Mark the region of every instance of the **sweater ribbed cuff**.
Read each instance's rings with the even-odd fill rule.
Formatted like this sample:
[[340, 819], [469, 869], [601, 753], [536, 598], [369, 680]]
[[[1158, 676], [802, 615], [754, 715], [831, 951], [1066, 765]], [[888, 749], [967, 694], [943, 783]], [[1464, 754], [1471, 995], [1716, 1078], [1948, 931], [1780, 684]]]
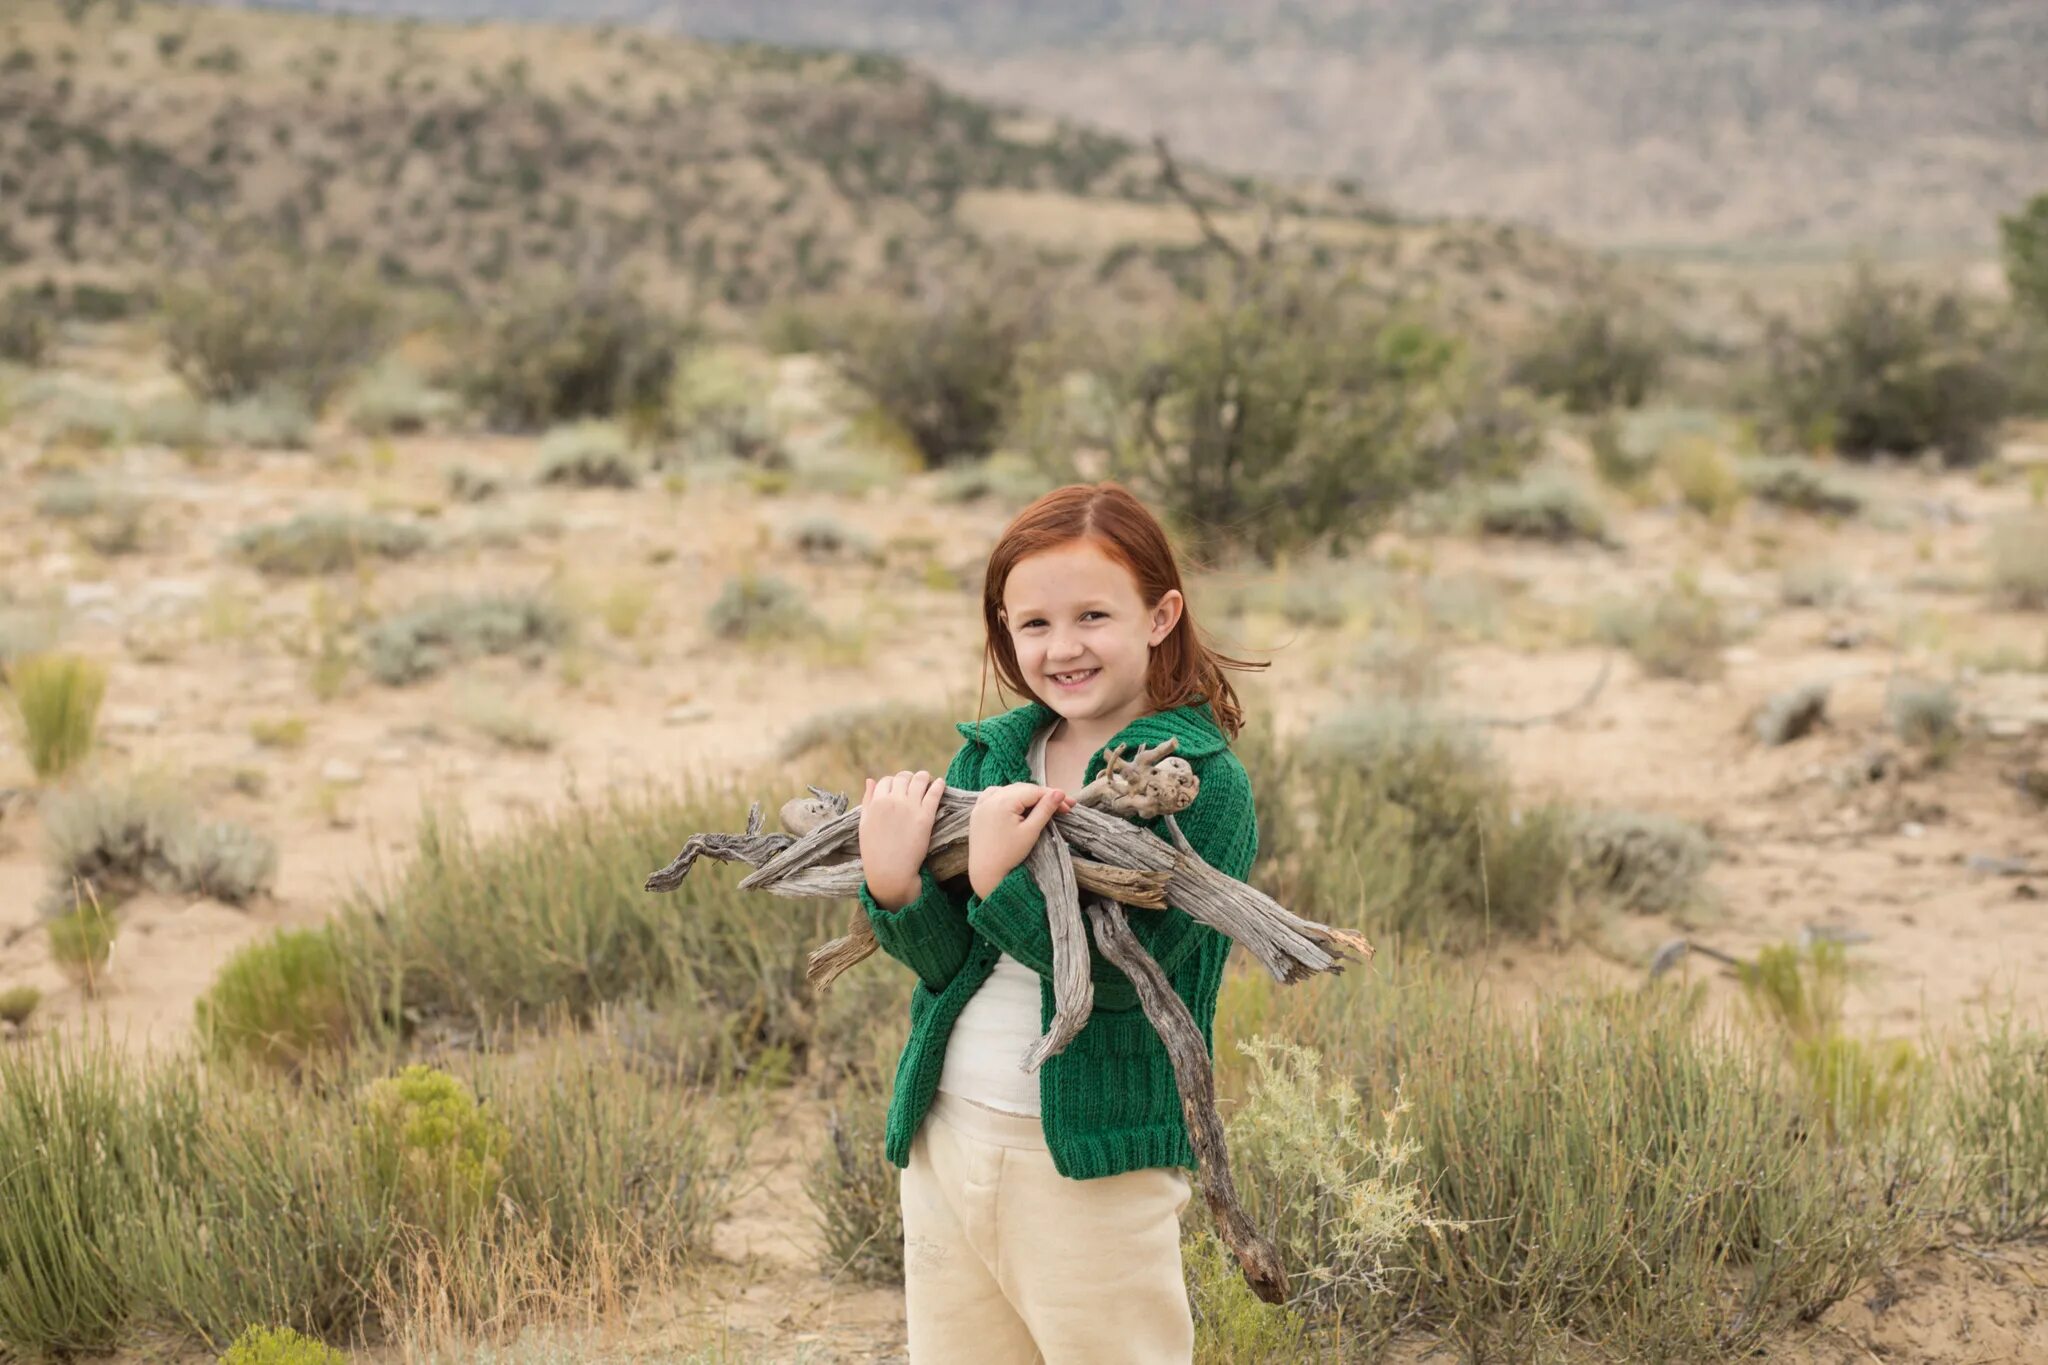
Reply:
[[865, 880], [859, 890], [859, 899], [873, 926], [877, 943], [887, 954], [907, 964], [932, 991], [942, 991], [959, 971], [972, 945], [973, 928], [928, 868], [920, 868], [920, 892], [917, 898], [897, 911], [885, 910], [876, 903]]

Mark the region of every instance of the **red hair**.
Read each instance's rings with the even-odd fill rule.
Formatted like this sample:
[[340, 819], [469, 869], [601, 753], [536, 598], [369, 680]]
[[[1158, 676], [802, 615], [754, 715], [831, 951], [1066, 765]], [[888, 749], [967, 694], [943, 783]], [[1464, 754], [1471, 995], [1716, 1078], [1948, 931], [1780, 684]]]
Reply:
[[1208, 701], [1221, 729], [1234, 739], [1244, 723], [1243, 708], [1224, 671], [1264, 669], [1268, 664], [1238, 659], [1218, 652], [1203, 639], [1187, 607], [1178, 564], [1165, 529], [1147, 508], [1119, 483], [1106, 481], [1093, 484], [1071, 484], [1049, 491], [1018, 513], [999, 537], [987, 563], [982, 600], [986, 636], [982, 691], [985, 697], [988, 664], [993, 663], [1000, 687], [1029, 698], [1038, 696], [1024, 678], [1001, 614], [1007, 579], [1015, 565], [1026, 557], [1086, 539], [1131, 573], [1145, 606], [1154, 607], [1169, 590], [1183, 590], [1183, 609], [1171, 632], [1153, 649], [1148, 663], [1147, 700], [1153, 711]]

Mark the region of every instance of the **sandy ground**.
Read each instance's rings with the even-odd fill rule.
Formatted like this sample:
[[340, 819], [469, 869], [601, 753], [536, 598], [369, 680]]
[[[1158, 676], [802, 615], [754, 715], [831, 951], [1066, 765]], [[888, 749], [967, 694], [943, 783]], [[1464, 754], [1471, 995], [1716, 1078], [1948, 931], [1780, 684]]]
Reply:
[[[189, 1030], [193, 1002], [233, 950], [279, 925], [319, 922], [352, 885], [399, 867], [424, 803], [455, 802], [483, 830], [565, 792], [728, 771], [764, 760], [802, 719], [850, 703], [892, 698], [973, 715], [978, 671], [974, 587], [1003, 509], [939, 504], [924, 480], [835, 495], [800, 473], [779, 497], [732, 482], [568, 492], [532, 484], [533, 442], [488, 437], [401, 437], [388, 448], [330, 431], [312, 454], [229, 452], [200, 467], [158, 448], [110, 454], [99, 473], [150, 499], [143, 550], [102, 559], [34, 509], [34, 436], [18, 422], [0, 438], [0, 571], [18, 598], [56, 603], [63, 644], [109, 665], [99, 766], [171, 771], [206, 813], [256, 825], [283, 849], [276, 894], [248, 910], [151, 893], [129, 903], [111, 967], [91, 997], [50, 961], [34, 910], [47, 878], [33, 779], [17, 747], [0, 748], [0, 844], [0, 988], [33, 983], [47, 994], [37, 1029], [96, 1019], [139, 1044], [172, 1045]], [[1680, 931], [1734, 954], [1823, 925], [1863, 934], [1850, 1023], [1889, 1035], [1936, 1035], [2003, 1001], [2048, 999], [2048, 820], [2009, 779], [2048, 764], [2048, 619], [1996, 608], [1984, 590], [1986, 525], [2028, 503], [2027, 483], [1894, 470], [1863, 477], [1873, 512], [1837, 527], [1752, 507], [1720, 530], [1674, 508], [1615, 509], [1620, 549], [1554, 548], [1444, 536], [1388, 539], [1375, 554], [1435, 581], [1482, 585], [1486, 626], [1436, 629], [1446, 707], [1482, 717], [1526, 717], [1564, 708], [1582, 694], [1605, 658], [1580, 627], [1602, 597], [1644, 593], [1686, 568], [1749, 626], [1716, 682], [1649, 679], [1623, 656], [1592, 703], [1560, 723], [1492, 731], [1523, 793], [1690, 816], [1717, 838], [1712, 907], [1688, 925], [1631, 917], [1572, 947], [1505, 945], [1484, 964], [1504, 995], [1534, 997], [1576, 971], [1634, 980], [1657, 945]], [[824, 1278], [798, 1181], [823, 1132], [822, 1102], [792, 1094], [756, 1153], [761, 1182], [720, 1231], [708, 1294], [740, 1359], [887, 1360], [902, 1355], [900, 1296]], [[494, 658], [408, 688], [382, 688], [358, 672], [331, 701], [313, 694], [308, 647], [316, 612], [390, 612], [431, 591], [546, 587], [592, 607], [618, 595], [647, 602], [630, 632], [593, 625], [577, 649], [533, 667]], [[1801, 1360], [2048, 1361], [2037, 1248], [1986, 1256], [1946, 1250], [1839, 1307], [1782, 1358]], [[263, 579], [220, 548], [237, 529], [328, 506], [416, 518], [438, 541], [430, 554], [320, 581]], [[1275, 661], [1251, 693], [1256, 721], [1294, 731], [1383, 687], [1355, 664], [1371, 609], [1336, 627], [1297, 626], [1254, 611], [1223, 632]], [[731, 573], [777, 571], [805, 590], [840, 641], [750, 651], [717, 640], [704, 615]], [[1948, 767], [1920, 772], [1885, 729], [1882, 700], [1894, 672], [1954, 681], [1970, 738]], [[1758, 747], [1745, 730], [1752, 708], [1779, 688], [1831, 681], [1828, 728], [1780, 750]], [[1853, 604], [1829, 611], [1778, 606], [1783, 565], [1824, 559], [1854, 584]], [[875, 561], [806, 562], [785, 545], [792, 528], [822, 516], [872, 540]], [[484, 702], [527, 712], [557, 737], [545, 754], [500, 748], [468, 723]], [[454, 461], [504, 474], [510, 491], [481, 507], [444, 501], [441, 469]], [[789, 423], [794, 450], [826, 450], [844, 431], [827, 415], [797, 403]], [[1839, 776], [1875, 748], [1907, 760], [1903, 776], [1856, 786]], [[259, 745], [250, 725], [293, 716], [307, 722], [301, 747]], [[1341, 596], [1355, 568], [1294, 566]], [[1989, 671], [1998, 658], [2032, 660], [2032, 671]]]

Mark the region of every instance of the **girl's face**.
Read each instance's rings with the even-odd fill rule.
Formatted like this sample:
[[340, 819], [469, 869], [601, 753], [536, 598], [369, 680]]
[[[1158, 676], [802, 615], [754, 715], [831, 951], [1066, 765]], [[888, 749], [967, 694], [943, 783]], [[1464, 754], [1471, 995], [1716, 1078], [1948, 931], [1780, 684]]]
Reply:
[[1004, 586], [1002, 616], [1023, 676], [1040, 699], [1070, 722], [1113, 722], [1116, 729], [1145, 712], [1150, 651], [1170, 634], [1181, 614], [1184, 600], [1178, 590], [1168, 590], [1156, 604], [1145, 604], [1133, 576], [1092, 542], [1084, 539], [1026, 557], [1014, 564]]

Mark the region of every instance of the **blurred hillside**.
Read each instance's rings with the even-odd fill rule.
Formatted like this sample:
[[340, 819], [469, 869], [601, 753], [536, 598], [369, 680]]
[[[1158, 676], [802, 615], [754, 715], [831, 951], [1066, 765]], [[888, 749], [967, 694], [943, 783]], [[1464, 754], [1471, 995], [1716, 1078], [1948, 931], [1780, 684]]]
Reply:
[[1261, 172], [1353, 177], [1368, 194], [1412, 211], [1507, 218], [1608, 245], [1696, 248], [1740, 243], [1745, 253], [1866, 245], [1919, 254], [1989, 246], [1994, 212], [2009, 212], [2048, 177], [2048, 8], [2028, 0], [1830, 0], [1686, 2], [1682, 0], [1194, 0], [1172, 5], [1121, 0], [841, 0], [741, 6], [726, 0], [295, 0], [301, 7], [469, 18], [616, 19], [662, 25], [691, 34], [910, 53], [964, 91], [1015, 100], [1135, 136], [1161, 131], [1213, 163]]
[[[386, 278], [490, 292], [552, 263], [638, 277], [667, 302], [752, 308], [779, 298], [904, 284], [969, 263], [1035, 270], [1128, 300], [1171, 294], [1194, 279], [1203, 253], [1194, 218], [1162, 188], [1153, 149], [1041, 116], [1019, 116], [952, 93], [894, 58], [710, 45], [621, 30], [374, 22], [179, 6], [22, 2], [0, 22], [0, 278], [131, 278], [203, 257], [242, 231], [375, 260]], [[1189, 168], [1186, 179], [1227, 230], [1252, 236], [1254, 209], [1283, 208], [1326, 260], [1363, 260], [1380, 276], [1449, 303], [1488, 307], [1541, 291], [1567, 293], [1600, 266], [1535, 232], [1489, 226], [1396, 225], [1356, 188], [1264, 185]]]

